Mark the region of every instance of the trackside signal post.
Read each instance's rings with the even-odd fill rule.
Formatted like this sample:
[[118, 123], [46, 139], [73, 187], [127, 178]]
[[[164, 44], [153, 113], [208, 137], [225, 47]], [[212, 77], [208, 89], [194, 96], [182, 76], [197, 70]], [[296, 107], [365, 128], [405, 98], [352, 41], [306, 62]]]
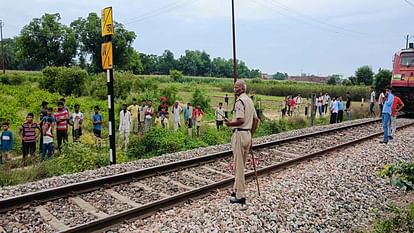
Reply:
[[110, 164], [116, 164], [115, 126], [114, 98], [114, 90], [113, 67], [112, 39], [112, 36], [114, 32], [113, 21], [112, 7], [107, 7], [102, 10], [101, 23], [102, 35], [105, 41], [101, 46], [101, 52], [102, 66], [105, 71], [106, 69], [107, 76], [108, 98], [108, 105], [109, 119], [108, 124], [110, 145], [110, 149], [109, 153], [110, 157]]

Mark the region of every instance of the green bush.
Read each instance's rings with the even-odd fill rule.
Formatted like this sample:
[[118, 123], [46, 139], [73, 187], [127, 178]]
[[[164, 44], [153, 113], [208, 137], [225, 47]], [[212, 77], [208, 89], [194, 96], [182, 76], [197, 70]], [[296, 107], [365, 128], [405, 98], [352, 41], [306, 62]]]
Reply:
[[19, 85], [23, 83], [28, 78], [24, 77], [27, 76], [23, 73], [8, 73], [0, 75], [0, 82], [4, 84], [15, 85]]
[[183, 75], [181, 71], [175, 70], [170, 70], [170, 77], [173, 82], [183, 82]]
[[174, 86], [169, 86], [160, 90], [159, 95], [161, 96], [165, 96], [167, 99], [167, 103], [168, 105], [172, 105], [177, 100], [178, 100], [177, 94], [178, 92], [177, 88]]
[[162, 155], [166, 153], [170, 153], [202, 147], [230, 142], [231, 134], [231, 129], [225, 129], [218, 131], [213, 127], [206, 127], [202, 129], [201, 137], [188, 137], [187, 133], [187, 129], [184, 127], [177, 131], [161, 128], [153, 128], [142, 137], [134, 136], [130, 138], [130, 146], [128, 149], [128, 156], [131, 158], [135, 158], [139, 159]]
[[406, 208], [401, 208], [393, 204], [386, 207], [389, 213], [386, 217], [381, 217], [377, 212], [375, 221], [373, 226], [373, 230], [370, 232], [377, 233], [383, 233], [406, 232], [414, 232], [414, 203], [412, 203]]
[[29, 169], [14, 170], [10, 170], [6, 169], [2, 166], [0, 166], [0, 187], [4, 186], [8, 186], [15, 185], [22, 183], [30, 182], [45, 178], [47, 177], [40, 166], [35, 166]]
[[58, 156], [51, 160], [44, 162], [44, 166], [45, 172], [48, 177], [85, 171], [86, 170], [91, 170], [108, 165], [109, 165], [109, 156], [106, 154], [100, 155], [91, 147], [87, 145], [80, 143], [75, 143], [69, 144], [63, 146], [62, 150], [62, 154]]
[[295, 116], [287, 118], [288, 126], [289, 124], [289, 129], [293, 130], [294, 129], [298, 129], [305, 128], [309, 126], [309, 123], [306, 118], [297, 116]]
[[48, 67], [42, 70], [44, 76], [40, 83], [40, 87], [51, 92], [57, 92], [62, 95], [66, 96], [73, 95], [77, 96], [81, 96], [84, 88], [84, 84], [88, 76], [87, 72], [77, 67], [73, 68], [59, 67]]
[[201, 107], [204, 111], [208, 111], [209, 108], [210, 110], [210, 102], [211, 100], [208, 95], [205, 94], [205, 92], [198, 88], [197, 87], [193, 93], [191, 101], [190, 101], [193, 106], [201, 106]]
[[400, 162], [393, 164], [386, 164], [383, 169], [382, 171], [378, 172], [377, 176], [383, 177], [387, 177], [390, 179], [390, 183], [393, 185], [398, 187], [404, 190], [413, 190], [414, 188], [414, 161], [409, 163], [405, 162]]

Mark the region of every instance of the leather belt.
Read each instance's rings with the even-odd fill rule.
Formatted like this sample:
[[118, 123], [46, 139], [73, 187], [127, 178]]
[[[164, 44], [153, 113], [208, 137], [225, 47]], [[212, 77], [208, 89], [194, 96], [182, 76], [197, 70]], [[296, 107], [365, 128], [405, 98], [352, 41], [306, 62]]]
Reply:
[[234, 128], [236, 129], [233, 129], [233, 133], [237, 131], [250, 131], [250, 129]]

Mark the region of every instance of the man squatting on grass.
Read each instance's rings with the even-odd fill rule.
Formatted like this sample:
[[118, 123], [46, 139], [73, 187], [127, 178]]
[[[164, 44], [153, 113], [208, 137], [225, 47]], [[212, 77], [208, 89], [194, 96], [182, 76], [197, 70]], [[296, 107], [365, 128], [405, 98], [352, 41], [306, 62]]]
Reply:
[[226, 126], [232, 127], [233, 133], [231, 142], [234, 159], [235, 169], [235, 180], [230, 200], [231, 203], [236, 203], [245, 204], [246, 201], [245, 194], [246, 187], [244, 170], [247, 158], [252, 141], [252, 137], [257, 127], [259, 120], [254, 107], [253, 101], [246, 94], [247, 86], [244, 80], [238, 80], [234, 85], [234, 91], [237, 97], [233, 115], [233, 120], [229, 122], [226, 117], [225, 122]]

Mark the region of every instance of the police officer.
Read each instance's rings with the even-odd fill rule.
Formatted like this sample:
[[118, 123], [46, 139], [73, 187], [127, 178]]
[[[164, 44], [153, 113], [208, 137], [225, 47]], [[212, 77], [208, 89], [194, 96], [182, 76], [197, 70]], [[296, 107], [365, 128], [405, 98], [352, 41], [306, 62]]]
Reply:
[[232, 146], [235, 168], [235, 180], [230, 200], [231, 203], [236, 203], [245, 204], [246, 200], [245, 195], [246, 186], [245, 181], [245, 176], [244, 172], [246, 161], [249, 151], [251, 145], [252, 137], [255, 131], [259, 121], [258, 117], [256, 113], [252, 99], [246, 95], [247, 86], [244, 80], [238, 80], [234, 85], [234, 91], [237, 97], [235, 104], [232, 121], [228, 121], [226, 117], [226, 126], [233, 128], [232, 142]]

